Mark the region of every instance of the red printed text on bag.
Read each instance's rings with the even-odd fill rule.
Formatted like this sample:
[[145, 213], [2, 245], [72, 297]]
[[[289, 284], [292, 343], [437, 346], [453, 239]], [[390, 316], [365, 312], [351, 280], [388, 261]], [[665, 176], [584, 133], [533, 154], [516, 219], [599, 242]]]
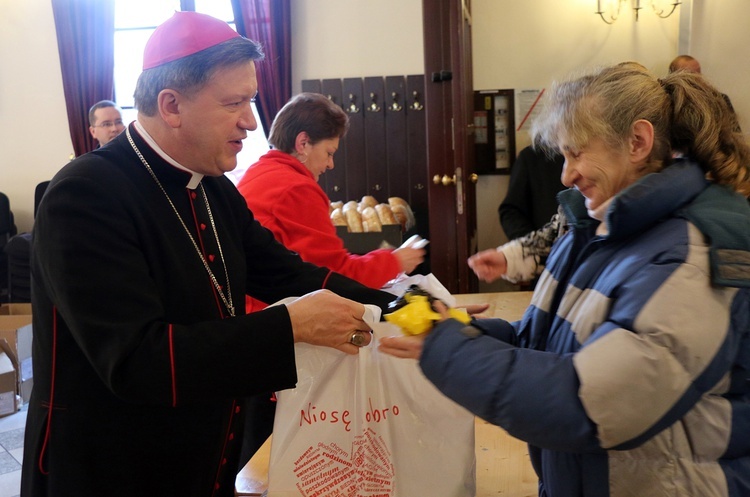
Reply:
[[[351, 431], [351, 415], [349, 410], [319, 410], [313, 403], [308, 403], [307, 408], [300, 411], [300, 419], [299, 426], [310, 425], [320, 422], [326, 422], [334, 424], [338, 423], [343, 424], [345, 431]], [[398, 406], [394, 405], [390, 407], [376, 408], [373, 406], [372, 399], [368, 397], [369, 406], [369, 410], [365, 412], [364, 417], [365, 422], [370, 423], [379, 423], [393, 416], [398, 416], [400, 410]]]

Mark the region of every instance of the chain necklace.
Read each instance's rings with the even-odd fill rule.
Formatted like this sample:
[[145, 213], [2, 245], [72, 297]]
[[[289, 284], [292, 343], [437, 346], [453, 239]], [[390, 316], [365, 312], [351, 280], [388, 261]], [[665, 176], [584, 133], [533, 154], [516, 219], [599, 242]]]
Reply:
[[227, 294], [225, 295], [218, 281], [195, 240], [173, 202], [150, 166], [137, 147], [132, 138], [129, 128], [126, 128], [126, 135], [131, 146], [166, 198], [190, 240], [207, 273], [226, 308], [231, 316], [235, 318], [235, 309], [233, 302], [230, 281], [228, 275], [228, 271], [214, 220], [206, 194], [202, 184], [199, 185], [218, 248], [221, 261], [224, 268], [225, 276], [227, 284]]

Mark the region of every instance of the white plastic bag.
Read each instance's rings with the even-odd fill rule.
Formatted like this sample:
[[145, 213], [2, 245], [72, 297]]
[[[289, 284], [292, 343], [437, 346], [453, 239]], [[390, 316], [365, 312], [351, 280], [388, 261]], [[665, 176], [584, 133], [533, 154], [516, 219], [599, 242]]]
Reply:
[[315, 497], [334, 496], [357, 497], [469, 497], [475, 494], [474, 416], [439, 392], [423, 375], [416, 361], [392, 357], [377, 350], [378, 337], [399, 334], [398, 328], [390, 324], [377, 322], [381, 311], [377, 307], [367, 306], [375, 315], [373, 342], [354, 356], [333, 349], [301, 344], [295, 345], [299, 381], [296, 388], [278, 392], [269, 471], [269, 497]]
[[402, 275], [398, 278], [389, 282], [382, 290], [393, 294], [397, 296], [401, 296], [408, 290], [411, 285], [418, 285], [424, 290], [428, 292], [433, 296], [441, 300], [451, 307], [455, 306], [455, 299], [433, 274], [431, 273], [427, 275], [416, 275], [408, 276]]

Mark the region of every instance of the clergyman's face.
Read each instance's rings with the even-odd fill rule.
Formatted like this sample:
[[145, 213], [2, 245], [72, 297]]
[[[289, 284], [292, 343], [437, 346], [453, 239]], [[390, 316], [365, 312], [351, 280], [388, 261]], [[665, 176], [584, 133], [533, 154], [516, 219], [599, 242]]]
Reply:
[[120, 134], [125, 129], [120, 112], [116, 107], [103, 107], [95, 110], [94, 115], [95, 119], [89, 129], [92, 136], [98, 141], [101, 146], [104, 146]]
[[190, 96], [181, 95], [179, 104], [180, 122], [178, 131], [180, 150], [179, 155], [175, 159], [189, 169], [205, 175], [218, 176], [234, 169], [237, 164], [237, 155], [243, 148], [242, 142], [247, 136], [247, 132], [257, 129], [257, 125], [251, 105], [258, 88], [254, 61], [250, 61], [238, 65], [218, 69], [204, 87]]

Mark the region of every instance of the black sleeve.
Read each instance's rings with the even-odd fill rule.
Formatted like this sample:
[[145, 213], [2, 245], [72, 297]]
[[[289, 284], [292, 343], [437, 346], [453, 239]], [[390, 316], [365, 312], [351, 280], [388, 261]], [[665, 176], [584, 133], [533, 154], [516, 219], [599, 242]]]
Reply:
[[358, 302], [377, 305], [381, 310], [386, 311], [389, 303], [397, 298], [393, 294], [379, 290], [369, 288], [349, 278], [337, 273], [331, 273], [326, 284], [326, 288], [342, 296]]
[[298, 297], [320, 289], [328, 289], [339, 295], [361, 303], [378, 305], [382, 309], [386, 309], [389, 302], [395, 298], [392, 294], [367, 287], [349, 278], [334, 272], [327, 268], [304, 262], [296, 252], [291, 251], [275, 240], [273, 234], [253, 219], [249, 224], [245, 238], [245, 246], [247, 250], [247, 294], [264, 302], [272, 303], [288, 297]]
[[523, 236], [534, 230], [532, 218], [532, 207], [530, 203], [531, 197], [530, 192], [529, 163], [534, 153], [532, 147], [527, 147], [521, 151], [513, 165], [507, 195], [499, 207], [498, 211], [501, 226], [509, 240]]

